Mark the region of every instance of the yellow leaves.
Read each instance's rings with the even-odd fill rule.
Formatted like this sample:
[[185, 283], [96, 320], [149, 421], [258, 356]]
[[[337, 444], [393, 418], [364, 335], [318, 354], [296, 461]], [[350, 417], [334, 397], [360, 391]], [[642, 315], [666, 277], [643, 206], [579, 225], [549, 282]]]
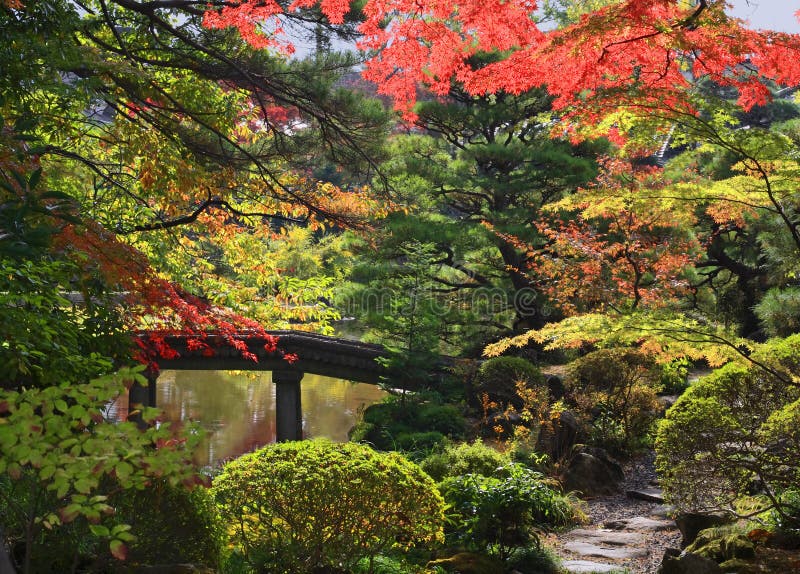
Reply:
[[497, 356], [514, 347], [523, 347], [532, 343], [542, 344], [548, 350], [580, 347], [587, 344], [593, 344], [600, 348], [634, 346], [653, 356], [660, 362], [668, 362], [676, 358], [685, 357], [694, 360], [704, 359], [710, 366], [716, 367], [731, 361], [745, 362], [744, 357], [740, 351], [753, 348], [752, 342], [741, 339], [721, 326], [712, 324], [701, 324], [693, 320], [665, 311], [643, 311], [627, 314], [596, 313], [574, 316], [557, 323], [550, 323], [537, 330], [532, 330], [515, 337], [503, 339], [486, 347], [483, 354], [488, 357]]

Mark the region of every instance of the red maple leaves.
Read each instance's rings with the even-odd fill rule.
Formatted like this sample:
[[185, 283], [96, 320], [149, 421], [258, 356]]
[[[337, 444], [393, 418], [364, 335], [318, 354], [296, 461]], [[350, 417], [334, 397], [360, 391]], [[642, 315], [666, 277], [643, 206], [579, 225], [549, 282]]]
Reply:
[[[282, 353], [278, 348], [278, 339], [267, 332], [260, 323], [225, 308], [215, 306], [202, 299], [187, 292], [174, 283], [163, 278], [150, 265], [145, 255], [121, 241], [112, 233], [97, 225], [87, 223], [83, 228], [66, 224], [57, 237], [57, 248], [85, 260], [87, 272], [97, 272], [109, 287], [117, 291], [125, 308], [125, 325], [131, 333], [143, 335], [134, 339], [138, 348], [134, 358], [156, 370], [158, 359], [176, 359], [179, 353], [166, 342], [170, 336], [178, 336], [185, 340], [189, 350], [200, 350], [208, 357], [215, 353], [215, 347], [209, 343], [210, 336], [237, 350], [242, 357], [257, 362], [258, 358], [248, 347], [246, 339], [256, 338], [264, 340], [264, 349], [270, 353]], [[291, 364], [298, 359], [294, 354], [285, 359]]]
[[[800, 36], [747, 29], [742, 21], [725, 14], [729, 4], [723, 0], [705, 0], [692, 7], [674, 0], [625, 0], [582, 16], [579, 21], [563, 29], [543, 33], [535, 23], [536, 2], [529, 0], [466, 0], [456, 3], [439, 0], [368, 0], [363, 9], [365, 20], [360, 27], [363, 38], [358, 47], [373, 54], [366, 64], [363, 76], [377, 84], [380, 93], [394, 97], [397, 107], [410, 116], [419, 85], [438, 93], [446, 93], [454, 79], [476, 94], [503, 91], [519, 93], [544, 84], [555, 97], [554, 108], [586, 120], [607, 113], [610, 107], [646, 108], [664, 103], [672, 109], [688, 106], [682, 95], [692, 78], [707, 77], [721, 85], [736, 86], [744, 109], [766, 101], [770, 94], [761, 79], [766, 77], [786, 86], [800, 84]], [[206, 13], [205, 24], [213, 27], [234, 26], [256, 47], [264, 44], [259, 17], [272, 22], [278, 17], [278, 4], [250, 1]], [[333, 23], [341, 23], [347, 7], [341, 0], [323, 0], [320, 7]], [[469, 59], [477, 53], [494, 51], [505, 52], [506, 58], [475, 69]], [[290, 10], [311, 5], [311, 0], [299, 0], [290, 6]]]

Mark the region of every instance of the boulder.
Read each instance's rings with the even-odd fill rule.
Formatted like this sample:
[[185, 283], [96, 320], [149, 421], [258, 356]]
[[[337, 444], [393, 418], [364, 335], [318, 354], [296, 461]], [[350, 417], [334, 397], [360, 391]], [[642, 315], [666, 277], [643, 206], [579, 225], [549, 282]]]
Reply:
[[739, 559], [746, 560], [755, 558], [755, 545], [745, 534], [722, 527], [704, 529], [699, 533], [693, 543], [686, 548], [686, 552], [696, 554], [713, 560], [719, 564], [730, 560]]
[[580, 445], [575, 448], [562, 477], [562, 483], [566, 491], [577, 491], [588, 497], [613, 494], [620, 490], [620, 486], [624, 478], [624, 473], [620, 464], [615, 460], [603, 449]]
[[668, 549], [656, 574], [723, 574], [722, 570], [718, 564], [712, 560], [698, 555], [684, 552], [682, 553], [676, 549]]
[[732, 517], [725, 513], [720, 512], [716, 513], [694, 513], [689, 512], [680, 514], [674, 519], [682, 535], [682, 547], [685, 547], [693, 543], [698, 534], [703, 530], [728, 524], [732, 521]]
[[536, 451], [547, 454], [551, 460], [556, 461], [562, 459], [575, 445], [577, 440], [579, 429], [579, 423], [577, 417], [570, 411], [565, 411], [560, 414], [558, 418], [542, 425], [540, 431], [536, 446]]

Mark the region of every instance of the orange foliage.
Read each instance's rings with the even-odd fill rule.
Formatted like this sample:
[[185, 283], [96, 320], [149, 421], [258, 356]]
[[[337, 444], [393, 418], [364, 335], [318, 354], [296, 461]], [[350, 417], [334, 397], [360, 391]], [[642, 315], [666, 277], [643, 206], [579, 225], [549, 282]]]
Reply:
[[565, 220], [562, 215], [539, 221], [536, 226], [548, 241], [546, 248], [530, 252], [530, 268], [540, 282], [540, 288], [567, 313], [598, 311], [613, 308], [657, 307], [687, 292], [689, 285], [684, 273], [699, 253], [699, 244], [688, 225], [693, 222], [691, 207], [664, 200], [659, 193], [664, 186], [657, 168], [637, 167], [620, 160], [605, 160], [601, 175], [593, 185], [558, 206], [575, 212], [574, 217]]

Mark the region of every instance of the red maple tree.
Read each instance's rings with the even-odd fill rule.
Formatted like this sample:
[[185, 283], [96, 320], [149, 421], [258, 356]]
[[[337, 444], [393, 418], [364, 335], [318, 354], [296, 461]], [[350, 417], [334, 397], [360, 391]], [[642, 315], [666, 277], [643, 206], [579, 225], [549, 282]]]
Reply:
[[[621, 106], [640, 109], [667, 104], [671, 109], [691, 107], [683, 93], [695, 78], [706, 77], [723, 86], [734, 86], [740, 91], [739, 104], [746, 109], [769, 99], [769, 92], [762, 79], [769, 78], [784, 86], [800, 83], [800, 35], [748, 29], [743, 21], [726, 14], [731, 4], [724, 0], [700, 0], [693, 6], [674, 0], [625, 0], [586, 14], [570, 26], [550, 32], [542, 32], [535, 22], [536, 0], [464, 0], [457, 3], [440, 0], [368, 0], [363, 8], [362, 39], [358, 47], [374, 54], [366, 63], [363, 76], [377, 84], [379, 92], [393, 97], [398, 108], [410, 116], [419, 85], [445, 95], [454, 79], [476, 94], [503, 90], [517, 94], [544, 84], [555, 98], [554, 109], [587, 122]], [[278, 3], [248, 0], [206, 13], [206, 25], [215, 27], [234, 26], [254, 45], [276, 44], [278, 36], [275, 25], [265, 34], [262, 20], [279, 18]], [[324, 0], [320, 7], [333, 23], [341, 22], [348, 8], [345, 2]], [[508, 57], [476, 69], [468, 63], [474, 54], [490, 51], [506, 52]], [[309, 0], [291, 4], [290, 10], [310, 5]]]

